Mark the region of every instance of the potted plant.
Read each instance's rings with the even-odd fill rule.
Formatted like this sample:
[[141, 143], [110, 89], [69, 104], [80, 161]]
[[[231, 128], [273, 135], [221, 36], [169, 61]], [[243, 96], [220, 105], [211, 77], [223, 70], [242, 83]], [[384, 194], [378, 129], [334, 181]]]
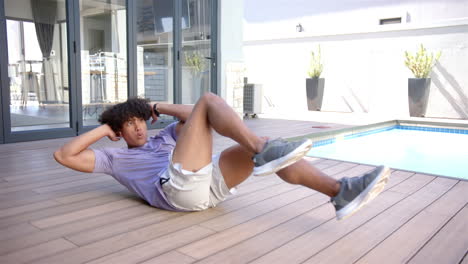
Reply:
[[203, 74], [206, 70], [207, 66], [206, 60], [202, 54], [198, 51], [194, 51], [190, 53], [185, 52], [185, 59], [186, 65], [190, 67], [192, 78], [193, 85], [192, 90], [192, 101], [195, 102], [203, 93], [202, 86], [203, 78]]
[[308, 111], [320, 111], [322, 106], [324, 87], [324, 79], [319, 77], [323, 70], [323, 65], [321, 61], [321, 50], [319, 44], [317, 55], [313, 50], [311, 53], [311, 57], [310, 66], [308, 72], [308, 76], [311, 77], [306, 79], [306, 88]]
[[408, 78], [408, 96], [410, 117], [424, 117], [426, 112], [429, 96], [431, 79], [429, 77], [433, 67], [437, 62], [441, 55], [440, 50], [434, 57], [434, 53], [428, 54], [423, 45], [421, 44], [418, 51], [414, 56], [407, 51], [405, 51], [405, 65], [411, 70], [415, 77], [415, 78]]

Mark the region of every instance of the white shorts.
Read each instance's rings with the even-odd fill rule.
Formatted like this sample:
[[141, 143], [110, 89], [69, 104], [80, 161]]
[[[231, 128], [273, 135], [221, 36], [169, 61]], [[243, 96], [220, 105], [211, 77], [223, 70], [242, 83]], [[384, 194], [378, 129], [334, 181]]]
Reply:
[[182, 210], [191, 211], [198, 211], [213, 207], [226, 199], [229, 195], [234, 194], [236, 190], [235, 188], [229, 189], [226, 185], [224, 178], [219, 167], [219, 154], [212, 157], [212, 162], [196, 172], [192, 172], [183, 169], [180, 163], [172, 164], [172, 154], [171, 154], [169, 167], [161, 177], [162, 178], [168, 178], [169, 180], [161, 185], [168, 201], [175, 207]]

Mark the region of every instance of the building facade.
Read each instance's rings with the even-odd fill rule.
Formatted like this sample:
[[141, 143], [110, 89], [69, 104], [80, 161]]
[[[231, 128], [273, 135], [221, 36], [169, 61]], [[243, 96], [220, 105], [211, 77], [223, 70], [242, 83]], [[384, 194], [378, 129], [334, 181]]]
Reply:
[[[0, 142], [5, 143], [72, 136], [88, 131], [98, 125], [98, 117], [107, 106], [124, 101], [130, 96], [137, 96], [160, 102], [192, 104], [206, 91], [223, 94], [221, 70], [225, 64], [220, 55], [220, 36], [221, 5], [229, 5], [229, 1], [203, 0], [12, 0], [0, 0], [0, 75], [1, 81]], [[164, 117], [153, 128], [165, 126], [172, 121], [171, 117]], [[233, 31], [228, 26], [241, 27], [241, 19], [238, 15], [239, 23], [226, 22], [225, 30]], [[240, 38], [228, 44], [242, 42]]]
[[[0, 0], [0, 143], [5, 143], [72, 136], [85, 132], [96, 126], [99, 114], [109, 105], [124, 101], [131, 96], [139, 96], [155, 101], [190, 104], [195, 102], [203, 92], [210, 91], [220, 95], [241, 114], [243, 77], [248, 77], [248, 82], [261, 84], [263, 88], [262, 113], [307, 111], [305, 84], [310, 61], [310, 53], [320, 47], [324, 68], [325, 88], [322, 111], [370, 113], [395, 118], [408, 118], [407, 80], [413, 76], [404, 64], [404, 51], [415, 52], [422, 43], [430, 53], [443, 52], [431, 75], [431, 89], [426, 117], [468, 119], [468, 0], [406, 0], [390, 1], [356, 0], [327, 2], [312, 0], [82, 0]], [[173, 119], [165, 117], [152, 128], [166, 126]]]
[[316, 0], [258, 0], [244, 2], [244, 23], [243, 52], [249, 82], [262, 84], [265, 97], [263, 112], [307, 111], [306, 92], [305, 85], [311, 57], [311, 51], [317, 51], [320, 45], [324, 69], [321, 76], [325, 81], [322, 111], [366, 113], [393, 118], [409, 118], [408, 103], [408, 78], [414, 77], [404, 63], [406, 50], [414, 54], [422, 43], [429, 53], [441, 52], [441, 57], [431, 73], [431, 86], [426, 117], [441, 118], [468, 119], [468, 33], [468, 0], [407, 0], [385, 1], [364, 0], [334, 1], [325, 2]]

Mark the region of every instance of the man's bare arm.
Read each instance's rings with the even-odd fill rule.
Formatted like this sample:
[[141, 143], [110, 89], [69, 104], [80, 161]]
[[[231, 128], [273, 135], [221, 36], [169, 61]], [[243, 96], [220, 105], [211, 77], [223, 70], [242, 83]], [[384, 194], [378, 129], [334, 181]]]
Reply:
[[93, 150], [88, 149], [88, 147], [102, 138], [108, 136], [111, 140], [115, 141], [119, 140], [119, 139], [109, 126], [106, 124], [98, 127], [88, 132], [77, 137], [70, 141], [54, 152], [54, 157], [57, 162], [67, 167], [78, 171], [85, 172], [94, 172], [95, 155]]
[[[154, 104], [157, 104], [157, 109], [160, 114], [163, 114], [173, 116], [177, 118], [181, 121], [184, 122], [187, 120], [191, 113], [193, 109], [193, 105], [174, 104], [160, 103], [155, 102], [150, 104], [152, 109]], [[155, 116], [155, 115], [153, 111], [152, 112], [153, 116], [153, 120]]]

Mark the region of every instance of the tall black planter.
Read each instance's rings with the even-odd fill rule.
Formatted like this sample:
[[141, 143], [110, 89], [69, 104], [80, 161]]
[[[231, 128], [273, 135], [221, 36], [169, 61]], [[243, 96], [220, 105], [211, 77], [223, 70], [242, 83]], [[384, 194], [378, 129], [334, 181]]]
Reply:
[[307, 78], [306, 81], [306, 88], [307, 100], [308, 110], [311, 111], [320, 111], [322, 106], [323, 97], [324, 89], [324, 79], [315, 77], [313, 78]]
[[426, 113], [430, 89], [431, 79], [429, 78], [408, 78], [408, 94], [409, 106], [410, 116], [415, 117], [424, 117]]

